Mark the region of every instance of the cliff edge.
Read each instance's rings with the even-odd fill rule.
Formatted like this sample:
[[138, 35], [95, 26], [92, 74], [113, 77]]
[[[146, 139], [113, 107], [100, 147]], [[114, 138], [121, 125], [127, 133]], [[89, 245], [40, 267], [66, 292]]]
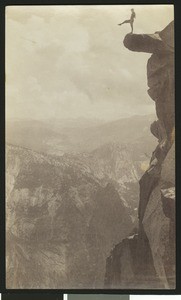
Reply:
[[149, 167], [139, 181], [140, 187], [140, 198], [138, 212], [139, 224], [139, 228], [137, 233], [121, 241], [122, 242], [115, 246], [107, 260], [106, 266], [105, 285], [106, 288], [132, 288], [175, 289], [175, 159], [174, 136], [175, 125], [174, 98], [174, 22], [171, 22], [163, 31], [152, 34], [127, 34], [123, 42], [125, 47], [132, 51], [150, 53], [152, 54], [147, 63], [147, 74], [148, 94], [155, 103], [156, 112], [158, 120], [152, 123], [150, 126], [151, 133], [157, 138], [158, 144], [151, 157]]

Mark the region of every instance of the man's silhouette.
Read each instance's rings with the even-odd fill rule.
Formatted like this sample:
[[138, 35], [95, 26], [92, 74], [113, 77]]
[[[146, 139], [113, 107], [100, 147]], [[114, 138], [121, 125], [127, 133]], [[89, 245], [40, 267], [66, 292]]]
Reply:
[[117, 25], [121, 25], [126, 23], [130, 23], [131, 29], [131, 33], [133, 33], [133, 28], [134, 18], [136, 18], [136, 13], [135, 15], [134, 9], [131, 9], [131, 13], [132, 11], [131, 16], [129, 20], [125, 20], [125, 21]]

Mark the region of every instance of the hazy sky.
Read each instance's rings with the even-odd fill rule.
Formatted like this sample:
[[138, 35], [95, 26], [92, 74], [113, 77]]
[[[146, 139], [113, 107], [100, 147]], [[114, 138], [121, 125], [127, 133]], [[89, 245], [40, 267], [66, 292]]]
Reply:
[[[55, 6], [8, 6], [6, 11], [6, 118], [33, 118], [37, 119], [50, 118], [76, 118], [80, 117], [91, 118], [98, 118], [107, 120], [116, 119], [135, 114], [149, 114], [155, 112], [154, 103], [147, 94], [146, 63], [151, 54], [131, 52], [123, 46], [123, 40], [125, 35], [130, 32], [129, 23], [119, 27], [117, 24], [130, 17], [131, 5], [83, 6]], [[135, 33], [153, 33], [164, 28], [173, 18], [173, 5], [134, 5], [136, 16], [134, 27]]]

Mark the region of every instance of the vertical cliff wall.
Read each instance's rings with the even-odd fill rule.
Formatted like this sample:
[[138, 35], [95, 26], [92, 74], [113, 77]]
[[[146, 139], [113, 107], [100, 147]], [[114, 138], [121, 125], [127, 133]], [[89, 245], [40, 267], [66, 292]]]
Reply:
[[175, 286], [175, 162], [174, 129], [175, 124], [174, 103], [174, 22], [171, 22], [165, 29], [154, 34], [127, 34], [124, 40], [124, 46], [132, 51], [151, 53], [150, 57], [147, 64], [147, 74], [148, 94], [155, 103], [156, 112], [158, 120], [150, 125], [151, 133], [158, 139], [158, 144], [151, 157], [149, 167], [140, 180], [140, 198], [138, 211], [139, 225], [138, 233], [125, 239], [119, 244], [115, 246], [107, 260], [105, 280], [105, 287], [114, 288], [160, 288], [173, 289]]

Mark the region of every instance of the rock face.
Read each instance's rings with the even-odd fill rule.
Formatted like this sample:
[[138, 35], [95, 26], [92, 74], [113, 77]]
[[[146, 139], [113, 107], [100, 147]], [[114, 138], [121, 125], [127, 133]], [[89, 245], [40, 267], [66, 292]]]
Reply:
[[117, 244], [119, 240], [126, 237], [133, 228], [132, 222], [127, 209], [113, 183], [102, 182], [102, 177], [96, 177], [86, 161], [81, 158], [68, 155], [59, 157], [37, 153], [35, 151], [16, 146], [7, 146], [6, 163], [6, 266], [6, 288], [35, 288], [103, 288], [106, 259], [113, 245]]
[[74, 156], [67, 154], [64, 156], [68, 157], [72, 157], [79, 160], [79, 162], [91, 170], [95, 177], [99, 179], [104, 186], [108, 183], [112, 182], [112, 184], [118, 192], [128, 211], [133, 220], [137, 222], [137, 211], [139, 199], [139, 191], [138, 180], [143, 174], [142, 166], [145, 158], [139, 157], [135, 158], [136, 147], [130, 145], [114, 143], [108, 143], [88, 153], [81, 153]]
[[148, 93], [155, 103], [158, 120], [151, 124], [150, 129], [152, 133], [158, 140], [158, 144], [151, 157], [150, 164], [148, 168], [140, 180], [140, 196], [138, 212], [139, 224], [138, 233], [125, 239], [113, 249], [107, 260], [107, 264], [105, 282], [105, 287], [118, 288], [162, 288], [171, 289], [175, 288], [175, 172], [174, 121], [175, 117], [174, 110], [174, 23], [172, 22], [162, 31], [153, 35], [141, 34], [129, 34], [125, 37], [124, 42], [125, 47], [132, 51], [147, 52], [152, 54], [148, 61], [147, 65]]

